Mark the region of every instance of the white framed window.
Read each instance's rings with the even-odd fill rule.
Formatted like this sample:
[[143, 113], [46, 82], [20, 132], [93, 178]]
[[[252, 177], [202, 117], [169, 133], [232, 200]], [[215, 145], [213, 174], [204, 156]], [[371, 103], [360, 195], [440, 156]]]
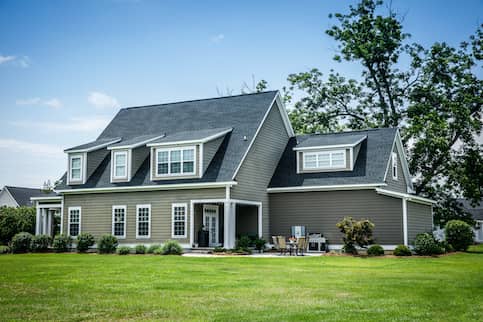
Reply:
[[342, 150], [323, 151], [315, 152], [303, 152], [303, 166], [304, 170], [332, 169], [346, 168], [346, 149]]
[[195, 147], [186, 147], [182, 148], [159, 148], [155, 149], [156, 157], [156, 176], [170, 176], [191, 175], [195, 175], [196, 164], [195, 151], [196, 151]]
[[176, 203], [172, 205], [172, 238], [186, 238], [187, 234], [186, 232], [187, 224], [186, 225], [187, 217], [187, 203]]
[[127, 179], [128, 177], [128, 152], [126, 151], [114, 151], [113, 154], [113, 162], [112, 175], [114, 179]]
[[136, 238], [150, 238], [151, 228], [151, 207], [150, 203], [145, 205], [137, 205], [136, 208]]
[[81, 230], [81, 207], [69, 207], [68, 210], [68, 235], [73, 236], [71, 237], [76, 237], [80, 234]]
[[127, 207], [124, 205], [114, 205], [116, 206], [112, 206], [112, 235], [118, 238], [122, 239], [126, 237], [126, 213]]
[[69, 155], [69, 180], [72, 181], [82, 181], [83, 179], [83, 167], [84, 159], [82, 154], [77, 154], [73, 155]]
[[391, 161], [392, 167], [392, 176], [393, 180], [398, 180], [398, 174], [397, 167], [398, 169], [397, 160], [397, 154], [396, 152], [392, 152], [392, 163]]

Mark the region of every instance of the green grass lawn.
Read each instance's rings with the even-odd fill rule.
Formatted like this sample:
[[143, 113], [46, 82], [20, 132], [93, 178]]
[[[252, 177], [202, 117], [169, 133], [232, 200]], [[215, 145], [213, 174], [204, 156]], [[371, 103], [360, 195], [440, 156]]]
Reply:
[[471, 253], [449, 255], [438, 258], [361, 258], [344, 257], [266, 258], [229, 257], [217, 258], [196, 258], [165, 256], [139, 256], [52, 254], [0, 255], [0, 320], [34, 319], [39, 320], [110, 320], [114, 319], [215, 320], [272, 320], [276, 321], [291, 320], [413, 321], [418, 320], [447, 321], [481, 320], [483, 316], [483, 246], [471, 248]]

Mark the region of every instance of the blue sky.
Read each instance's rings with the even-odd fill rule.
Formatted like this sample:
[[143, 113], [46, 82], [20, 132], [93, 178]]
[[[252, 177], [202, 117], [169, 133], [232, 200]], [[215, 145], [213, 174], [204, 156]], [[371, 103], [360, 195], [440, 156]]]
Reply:
[[[356, 67], [332, 62], [336, 44], [323, 33], [330, 26], [329, 13], [346, 11], [350, 1], [184, 1], [112, 0], [86, 1], [0, 1], [0, 184], [39, 187], [45, 179], [56, 180], [66, 168], [66, 158], [62, 149], [95, 139], [120, 107], [218, 96], [217, 88], [226, 91], [227, 87], [237, 95], [244, 81], [251, 84], [252, 78], [268, 80], [271, 89], [281, 89], [288, 74], [316, 67], [326, 72], [333, 68], [350, 76], [358, 76]], [[445, 41], [454, 45], [467, 38], [483, 20], [483, 0], [449, 1], [412, 1], [393, 0], [393, 8], [404, 16], [405, 31], [413, 35], [412, 40], [427, 46], [436, 41]]]

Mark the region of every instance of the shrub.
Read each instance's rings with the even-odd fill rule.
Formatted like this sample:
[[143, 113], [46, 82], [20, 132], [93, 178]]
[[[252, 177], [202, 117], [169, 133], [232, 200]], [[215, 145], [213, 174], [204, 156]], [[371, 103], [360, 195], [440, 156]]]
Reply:
[[439, 244], [435, 239], [433, 235], [429, 233], [421, 233], [416, 236], [416, 238], [414, 244], [414, 251], [419, 255], [431, 255], [442, 254], [444, 251]]
[[77, 236], [77, 251], [80, 252], [84, 252], [86, 251], [95, 244], [95, 240], [94, 236], [91, 233], [85, 232], [81, 233]]
[[261, 251], [265, 248], [266, 241], [265, 240], [260, 238], [256, 238], [254, 242], [255, 248], [256, 250]]
[[60, 234], [55, 236], [52, 245], [53, 247], [56, 252], [66, 252], [70, 250], [72, 246], [72, 241], [73, 241], [72, 237], [62, 234]]
[[136, 245], [135, 249], [135, 253], [138, 254], [145, 254], [147, 249], [145, 245]]
[[31, 251], [42, 252], [47, 251], [52, 242], [52, 240], [51, 236], [47, 235], [37, 235], [32, 237]]
[[226, 249], [222, 247], [218, 246], [219, 247], [215, 247], [213, 251], [215, 253], [221, 253], [226, 252]]
[[156, 244], [149, 246], [149, 248], [147, 249], [147, 253], [150, 254], [154, 254], [154, 253], [156, 249], [161, 249], [161, 245], [157, 244]]
[[165, 255], [181, 255], [183, 252], [183, 250], [181, 246], [178, 241], [173, 240], [169, 240], [165, 242], [162, 247], [162, 254]]
[[439, 241], [438, 244], [444, 251], [444, 252], [448, 253], [449, 252], [454, 252], [454, 249], [451, 244], [450, 244], [445, 240], [441, 241]]
[[117, 248], [117, 253], [120, 255], [128, 255], [130, 253], [131, 249], [130, 247], [126, 246], [121, 246]]
[[33, 238], [32, 234], [31, 234], [27, 232], [21, 232], [12, 237], [11, 248], [13, 253], [18, 253], [27, 252], [31, 249], [32, 239]]
[[10, 247], [2, 245], [0, 245], [0, 254], [6, 254], [10, 253]]
[[22, 232], [28, 232], [34, 235], [35, 231], [36, 210], [32, 207], [21, 207], [17, 208], [11, 207], [0, 207], [0, 243], [6, 244], [10, 242], [15, 234]]
[[406, 246], [404, 245], [398, 245], [393, 252], [394, 255], [397, 256], [411, 256], [412, 254], [411, 250]]
[[355, 220], [351, 217], [345, 217], [342, 221], [336, 224], [336, 225], [344, 235], [343, 240], [344, 244], [343, 248], [344, 252], [353, 254], [357, 254], [356, 246], [363, 248], [365, 248], [373, 242], [373, 234], [374, 224], [368, 220], [364, 219], [359, 221]]
[[242, 236], [236, 241], [236, 245], [235, 248], [238, 249], [248, 249], [251, 243], [251, 240], [249, 236]]
[[155, 255], [162, 255], [163, 253], [163, 251], [161, 247], [157, 247], [159, 248], [154, 248], [153, 252], [151, 252]]
[[108, 234], [106, 234], [101, 237], [98, 242], [98, 252], [102, 254], [106, 254], [113, 253], [116, 251], [118, 245], [118, 241], [116, 237], [112, 235]]
[[378, 245], [373, 245], [368, 248], [367, 253], [370, 256], [383, 256], [384, 254], [384, 250], [382, 246]]
[[445, 231], [446, 241], [457, 251], [466, 251], [473, 242], [473, 232], [470, 226], [466, 223], [460, 220], [451, 220], [446, 223], [445, 227]]

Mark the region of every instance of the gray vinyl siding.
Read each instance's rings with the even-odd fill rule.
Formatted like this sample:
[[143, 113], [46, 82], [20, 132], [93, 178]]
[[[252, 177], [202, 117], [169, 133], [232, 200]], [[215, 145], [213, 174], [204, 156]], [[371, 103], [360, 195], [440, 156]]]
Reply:
[[202, 155], [203, 162], [203, 166], [202, 170], [204, 174], [214, 156], [218, 150], [225, 137], [226, 136], [221, 137], [203, 144], [203, 157]]
[[407, 204], [408, 230], [408, 240], [409, 244], [413, 244], [413, 242], [417, 234], [425, 232], [432, 232], [433, 224], [432, 213], [431, 206], [412, 202], [408, 201]]
[[148, 147], [142, 146], [143, 147], [139, 147], [132, 150], [132, 160], [131, 177], [134, 177], [136, 173], [139, 169], [148, 156], [149, 156], [150, 150]]
[[389, 161], [389, 165], [387, 169], [386, 178], [386, 185], [385, 189], [403, 193], [407, 193], [407, 185], [405, 177], [403, 172], [401, 160], [401, 153], [399, 153], [396, 145], [395, 144], [393, 151], [397, 153], [397, 180], [394, 180], [392, 176], [392, 155], [390, 156]]
[[268, 195], [266, 190], [282, 154], [287, 144], [289, 138], [277, 105], [274, 103], [270, 110], [268, 115], [244, 161], [235, 179], [239, 183], [231, 189], [231, 198], [245, 200], [262, 202], [262, 234], [267, 239], [269, 235], [269, 208]]
[[104, 148], [105, 149], [102, 149], [87, 153], [87, 165], [86, 182], [89, 178], [94, 172], [98, 167], [100, 164], [110, 152], [110, 151]]
[[0, 207], [4, 206], [11, 207], [16, 207], [19, 205], [7, 190], [5, 187], [4, 189], [0, 191]]
[[[169, 239], [173, 239], [171, 230], [172, 218], [172, 203], [187, 203], [186, 238], [175, 238], [181, 243], [189, 243], [190, 229], [190, 201], [196, 199], [221, 199], [225, 198], [225, 189], [215, 188], [211, 189], [181, 190], [138, 192], [126, 192], [68, 195], [64, 195], [64, 209], [63, 226], [64, 233], [68, 233], [68, 207], [81, 207], [81, 231], [91, 233], [97, 238], [105, 234], [111, 234], [112, 230], [112, 205], [127, 205], [126, 224], [126, 238], [120, 240], [120, 243], [161, 243]], [[136, 206], [142, 204], [151, 204], [151, 239], [136, 239]]]
[[299, 225], [306, 226], [306, 233], [322, 233], [328, 240], [330, 244], [342, 244], [342, 235], [335, 225], [346, 216], [351, 216], [356, 219], [367, 218], [375, 224], [374, 235], [377, 243], [385, 245], [395, 245], [403, 243], [402, 203], [401, 199], [381, 195], [372, 190], [356, 190], [352, 191], [299, 192], [270, 194], [270, 234], [289, 236], [292, 226]]

